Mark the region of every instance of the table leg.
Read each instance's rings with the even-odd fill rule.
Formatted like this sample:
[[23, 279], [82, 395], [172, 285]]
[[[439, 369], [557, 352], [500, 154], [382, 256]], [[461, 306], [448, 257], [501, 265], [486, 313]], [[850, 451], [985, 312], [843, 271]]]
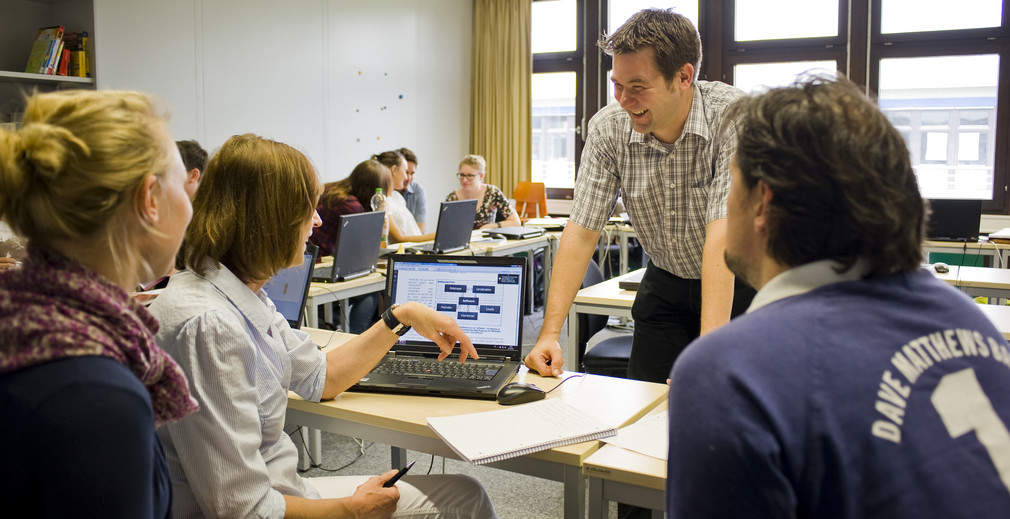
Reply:
[[349, 305], [347, 299], [342, 299], [338, 301], [339, 309], [339, 313], [341, 322], [340, 329], [346, 333], [351, 333], [349, 326]]
[[308, 445], [307, 444], [308, 432], [307, 428], [302, 427], [297, 430], [296, 441], [297, 439], [297, 447], [299, 455], [298, 468], [303, 471], [311, 468], [311, 461], [309, 455]]
[[628, 273], [628, 266], [629, 262], [628, 251], [629, 238], [627, 233], [623, 232], [619, 232], [619, 238], [618, 236], [620, 253], [619, 262], [619, 276]]
[[588, 492], [589, 496], [588, 511], [588, 519], [604, 519], [607, 517], [609, 510], [608, 502], [603, 495], [603, 479], [593, 477], [588, 480]]
[[581, 366], [578, 365], [578, 318], [574, 303], [570, 309], [567, 322], [568, 330], [568, 341], [563, 353], [564, 359], [564, 369], [575, 371], [581, 371]]
[[406, 449], [398, 447], [391, 446], [391, 468], [398, 470], [405, 466], [407, 464], [406, 457], [407, 459]]
[[586, 515], [585, 499], [586, 493], [586, 479], [581, 472], [581, 467], [566, 466], [564, 469], [564, 519], [583, 519]]
[[307, 305], [305, 311], [306, 315], [306, 319], [308, 327], [313, 328], [318, 328], [318, 305]]

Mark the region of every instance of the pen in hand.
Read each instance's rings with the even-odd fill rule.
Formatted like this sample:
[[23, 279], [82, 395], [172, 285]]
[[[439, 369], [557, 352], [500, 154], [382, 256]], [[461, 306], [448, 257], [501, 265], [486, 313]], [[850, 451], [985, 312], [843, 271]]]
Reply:
[[413, 461], [408, 464], [402, 468], [387, 481], [383, 485], [384, 488], [392, 487], [410, 468], [414, 465], [415, 461]]

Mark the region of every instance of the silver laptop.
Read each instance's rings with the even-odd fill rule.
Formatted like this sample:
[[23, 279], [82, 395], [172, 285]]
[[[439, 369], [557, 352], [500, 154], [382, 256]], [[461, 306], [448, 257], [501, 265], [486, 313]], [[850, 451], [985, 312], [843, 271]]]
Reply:
[[307, 244], [301, 264], [277, 272], [263, 287], [269, 297], [273, 302], [278, 312], [282, 314], [292, 328], [299, 328], [303, 319], [308, 292], [312, 280], [311, 276], [317, 256], [318, 249], [315, 245]]
[[374, 271], [379, 255], [379, 248], [385, 213], [381, 211], [340, 215], [334, 250], [332, 267], [316, 267], [312, 280], [323, 282], [337, 282], [364, 276]]
[[441, 203], [435, 237], [433, 243], [415, 246], [407, 249], [412, 252], [443, 254], [458, 251], [469, 247], [473, 228], [473, 224], [476, 213], [477, 199], [471, 200], [447, 201]]
[[452, 355], [440, 363], [437, 358], [440, 351], [437, 345], [413, 330], [402, 336], [380, 363], [354, 386], [351, 390], [492, 399], [517, 371], [521, 362], [523, 302], [525, 287], [526, 258], [521, 257], [409, 255], [392, 255], [387, 266], [387, 292], [391, 303], [417, 301], [454, 318], [473, 343], [479, 355], [479, 360], [468, 359], [464, 365], [458, 362], [458, 345]]

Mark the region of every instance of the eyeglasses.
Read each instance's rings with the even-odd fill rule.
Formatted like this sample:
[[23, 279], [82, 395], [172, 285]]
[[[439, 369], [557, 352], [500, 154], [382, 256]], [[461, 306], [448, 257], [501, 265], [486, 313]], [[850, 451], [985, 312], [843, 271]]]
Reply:
[[473, 174], [457, 173], [458, 174], [456, 176], [460, 179], [465, 179], [469, 180], [474, 178], [478, 175]]

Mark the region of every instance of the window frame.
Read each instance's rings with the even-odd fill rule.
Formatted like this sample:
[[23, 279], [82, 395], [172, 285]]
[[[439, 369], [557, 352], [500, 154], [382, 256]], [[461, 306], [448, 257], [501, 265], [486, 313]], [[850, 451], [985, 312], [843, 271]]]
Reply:
[[[1007, 187], [1010, 176], [1010, 23], [1007, 0], [1002, 0], [1002, 18], [1000, 27], [893, 34], [880, 34], [881, 0], [839, 0], [837, 36], [741, 42], [734, 41], [735, 0], [699, 0], [698, 26], [705, 55], [699, 73], [699, 79], [721, 81], [732, 84], [734, 67], [738, 64], [793, 61], [835, 60], [840, 71], [875, 99], [878, 91], [880, 60], [889, 58], [986, 54], [1000, 55], [996, 117], [996, 145], [993, 169], [992, 201], [983, 201], [983, 211], [988, 214], [1010, 214], [1010, 194]], [[611, 65], [611, 59], [596, 48], [596, 39], [606, 28], [609, 0], [577, 0], [577, 51], [534, 55], [533, 72], [575, 72], [577, 83], [575, 165], [578, 176], [588, 120], [607, 104], [608, 80], [604, 73]], [[549, 198], [571, 198], [573, 190], [549, 190]]]

